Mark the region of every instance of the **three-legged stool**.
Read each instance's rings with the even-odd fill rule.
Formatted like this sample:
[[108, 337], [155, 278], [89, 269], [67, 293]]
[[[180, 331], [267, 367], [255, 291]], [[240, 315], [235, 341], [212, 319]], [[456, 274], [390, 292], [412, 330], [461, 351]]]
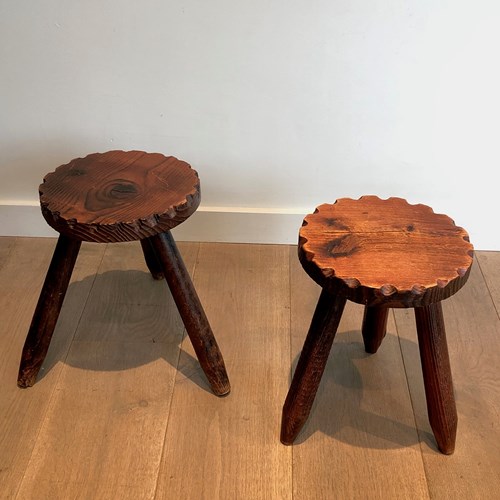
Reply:
[[20, 387], [32, 387], [45, 358], [82, 241], [108, 243], [140, 240], [148, 268], [155, 279], [166, 279], [199, 361], [215, 394], [221, 396], [231, 391], [223, 359], [200, 301], [170, 231], [194, 213], [200, 202], [200, 187], [197, 173], [185, 162], [156, 153], [111, 151], [76, 159], [48, 174], [39, 188], [42, 213], [49, 225], [60, 233], [22, 353], [18, 381]]
[[374, 354], [385, 336], [389, 308], [414, 308], [429, 420], [440, 451], [448, 455], [454, 452], [457, 423], [457, 417], [441, 302], [459, 290], [467, 282], [473, 259], [473, 247], [465, 230], [459, 227], [446, 215], [435, 214], [430, 207], [423, 205], [411, 205], [401, 198], [380, 199], [374, 196], [365, 196], [357, 200], [343, 198], [332, 204], [323, 204], [305, 218], [299, 236], [299, 259], [305, 271], [323, 288], [293, 378], [283, 409], [281, 439], [284, 444], [292, 444], [309, 415], [347, 299], [365, 305], [362, 332], [366, 351]]

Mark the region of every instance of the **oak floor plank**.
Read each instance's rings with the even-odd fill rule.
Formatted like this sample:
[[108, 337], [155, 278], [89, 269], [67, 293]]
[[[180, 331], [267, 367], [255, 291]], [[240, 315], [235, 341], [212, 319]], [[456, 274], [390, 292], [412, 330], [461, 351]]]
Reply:
[[[361, 331], [363, 306], [349, 302], [346, 306], [310, 416], [293, 447], [293, 485], [294, 499], [329, 499], [334, 498], [371, 499], [428, 499], [428, 493], [408, 389], [393, 317], [389, 314], [387, 335], [377, 353], [372, 355], [365, 353]], [[303, 270], [296, 255], [296, 248], [292, 246], [290, 254], [292, 309], [291, 324], [293, 367], [297, 362], [321, 288], [313, 282]]]
[[180, 364], [184, 368], [178, 372], [157, 489], [156, 499], [291, 499], [291, 449], [282, 445], [279, 440], [279, 428], [282, 400], [286, 390], [290, 349], [289, 340], [289, 278], [286, 246], [202, 244], [195, 276], [195, 284], [210, 321], [225, 360], [232, 387], [231, 393], [226, 398], [217, 398], [211, 393], [198, 365], [193, 359], [193, 351], [189, 341], [184, 341]]
[[52, 238], [12, 238], [10, 251], [0, 271], [0, 379], [2, 383], [0, 391], [0, 483], [0, 498], [14, 498], [23, 477], [61, 368], [61, 362], [66, 356], [80, 315], [91, 287], [93, 277], [96, 272], [104, 250], [91, 245], [83, 245], [72, 278], [54, 334], [48, 354], [35, 385], [28, 389], [19, 389], [16, 384], [21, 351], [56, 241]]
[[475, 261], [468, 282], [457, 294], [442, 302], [458, 413], [458, 428], [455, 453], [450, 456], [444, 456], [437, 451], [427, 416], [424, 390], [420, 364], [413, 311], [400, 309], [396, 313], [396, 321], [401, 343], [416, 420], [420, 435], [421, 446], [431, 498], [470, 499], [483, 499], [498, 498], [500, 487], [500, 387], [498, 383], [500, 360], [500, 321], [479, 267]]
[[[70, 498], [95, 499], [134, 499], [153, 498], [169, 411], [183, 330], [183, 326], [165, 282], [152, 280], [144, 264], [140, 245], [136, 242], [108, 245], [90, 298], [59, 379], [19, 492], [19, 498], [66, 499]], [[193, 271], [198, 249], [198, 243], [179, 245], [189, 271]]]

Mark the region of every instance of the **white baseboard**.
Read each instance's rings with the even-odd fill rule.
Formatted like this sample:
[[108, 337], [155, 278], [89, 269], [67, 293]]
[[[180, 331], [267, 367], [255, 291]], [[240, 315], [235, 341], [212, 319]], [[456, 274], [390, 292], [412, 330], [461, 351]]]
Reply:
[[[200, 207], [190, 218], [172, 231], [177, 241], [192, 241], [246, 243], [279, 244], [296, 244], [298, 240], [298, 232], [306, 214], [314, 211], [314, 207], [302, 210], [282, 208], [275, 209], [263, 208], [215, 207]], [[48, 225], [42, 217], [39, 204], [34, 202], [0, 202], [0, 236], [51, 237], [57, 236], [56, 232]], [[500, 239], [497, 233], [489, 230], [489, 226], [484, 222], [484, 228], [474, 226], [468, 227], [471, 240], [476, 250], [485, 250], [500, 251]]]
[[[177, 241], [194, 241], [248, 243], [281, 244], [296, 244], [298, 240], [298, 232], [307, 210], [301, 213], [287, 209], [246, 209], [230, 207], [200, 207], [190, 218], [172, 231]], [[29, 204], [0, 204], [0, 236], [51, 237], [57, 236], [56, 232], [46, 223], [41, 214], [39, 205]]]

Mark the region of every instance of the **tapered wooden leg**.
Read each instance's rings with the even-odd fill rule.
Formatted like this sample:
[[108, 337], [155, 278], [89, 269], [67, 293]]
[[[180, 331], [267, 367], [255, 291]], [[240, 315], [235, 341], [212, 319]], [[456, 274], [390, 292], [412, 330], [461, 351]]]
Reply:
[[283, 409], [281, 428], [281, 443], [288, 445], [292, 444], [307, 420], [328, 359], [329, 354], [342, 314], [346, 301], [345, 297], [333, 296], [324, 289], [321, 294], [312, 319], [311, 325], [304, 344]]
[[441, 304], [437, 303], [423, 307], [415, 308], [415, 313], [420, 353], [427, 404], [429, 421], [440, 451], [445, 454], [452, 454], [454, 450], [457, 426], [457, 415], [453, 389], [452, 379]]
[[362, 330], [362, 334], [365, 346], [365, 351], [372, 354], [376, 353], [382, 342], [386, 334], [387, 321], [389, 309], [385, 307], [365, 306]]
[[166, 280], [168, 284], [201, 366], [205, 373], [214, 393], [219, 396], [229, 393], [230, 385], [222, 356], [204, 311], [190, 277], [186, 269], [170, 231], [149, 238]]
[[160, 264], [151, 245], [150, 239], [141, 239], [141, 244], [146, 264], [152, 276], [156, 280], [160, 280], [164, 279], [164, 275]]
[[32, 386], [35, 382], [38, 373], [46, 356], [68, 286], [81, 244], [81, 241], [71, 239], [61, 234], [59, 238], [47, 273], [22, 352], [18, 380], [18, 386], [24, 388]]

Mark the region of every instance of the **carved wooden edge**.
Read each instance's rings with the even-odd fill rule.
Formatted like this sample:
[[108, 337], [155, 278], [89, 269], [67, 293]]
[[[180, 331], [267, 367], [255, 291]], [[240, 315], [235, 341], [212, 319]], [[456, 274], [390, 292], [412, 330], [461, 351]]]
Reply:
[[[153, 236], [170, 230], [184, 221], [195, 212], [201, 202], [201, 192], [198, 172], [188, 163], [173, 156], [166, 156], [161, 153], [148, 153], [137, 150], [126, 151], [122, 150], [112, 150], [105, 153], [92, 153], [82, 157], [74, 158], [69, 162], [58, 167], [44, 176], [43, 181], [39, 186], [39, 197], [42, 214], [48, 224], [58, 232], [83, 241], [100, 242], [110, 242], [133, 241]], [[187, 193], [183, 201], [174, 207], [170, 207], [162, 213], [153, 214], [130, 221], [117, 222], [112, 224], [96, 223], [83, 223], [74, 218], [67, 219], [61, 216], [59, 211], [50, 209], [50, 200], [44, 199], [44, 188], [47, 181], [61, 169], [71, 164], [94, 156], [98, 157], [109, 153], [132, 153], [157, 154], [161, 155], [166, 159], [172, 159], [186, 165], [194, 174], [196, 181], [191, 192]]]
[[[299, 230], [298, 256], [303, 268], [312, 279], [332, 293], [340, 293], [351, 301], [370, 306], [383, 305], [389, 307], [420, 307], [446, 299], [456, 293], [468, 280], [474, 256], [474, 250], [466, 230], [456, 224], [447, 214], [436, 214], [432, 208], [423, 204], [410, 204], [405, 199], [397, 197], [390, 197], [386, 200], [400, 200], [410, 206], [421, 207], [433, 214], [446, 218], [461, 234], [463, 240], [470, 244], [470, 248], [466, 253], [470, 258], [470, 263], [468, 267], [460, 267], [456, 269], [457, 276], [450, 280], [436, 279], [436, 287], [429, 288], [416, 282], [410, 290], [400, 290], [392, 284], [384, 284], [379, 289], [363, 286], [356, 277], [339, 277], [335, 275], [335, 270], [331, 267], [320, 267], [314, 261], [315, 253], [307, 248], [308, 239], [302, 235], [302, 228]], [[349, 198], [339, 198], [332, 204], [325, 203], [318, 206], [313, 213], [306, 216], [301, 224], [303, 228], [309, 224], [308, 218], [320, 212], [323, 207], [334, 205], [345, 200], [357, 201], [369, 198], [385, 201], [384, 199], [371, 195], [364, 195], [357, 199]]]
[[[96, 223], [79, 223], [74, 219], [65, 219], [59, 216], [58, 212], [51, 212], [41, 203], [42, 214], [49, 225], [60, 233], [76, 239], [93, 242], [114, 242], [133, 241], [153, 236], [160, 233], [166, 232], [174, 228], [184, 221], [195, 212], [200, 203], [201, 197], [199, 193], [195, 196], [187, 196], [185, 204], [177, 206], [177, 210], [168, 210], [161, 214], [156, 214], [149, 217], [139, 218], [134, 221], [110, 224]], [[179, 210], [186, 210], [180, 217]]]
[[457, 226], [452, 218], [446, 214], [435, 213], [432, 207], [421, 203], [411, 204], [405, 198], [391, 196], [385, 199], [374, 195], [363, 195], [356, 199], [346, 197], [337, 199], [332, 203], [324, 203], [316, 207], [313, 213], [305, 216], [302, 226], [306, 225], [307, 218], [319, 213], [321, 209], [346, 202], [366, 200], [388, 201], [395, 200], [399, 201], [410, 207], [417, 207], [433, 215], [446, 219], [449, 224], [457, 229], [458, 231], [463, 233], [463, 239], [470, 243], [469, 236], [467, 232], [464, 228]]

